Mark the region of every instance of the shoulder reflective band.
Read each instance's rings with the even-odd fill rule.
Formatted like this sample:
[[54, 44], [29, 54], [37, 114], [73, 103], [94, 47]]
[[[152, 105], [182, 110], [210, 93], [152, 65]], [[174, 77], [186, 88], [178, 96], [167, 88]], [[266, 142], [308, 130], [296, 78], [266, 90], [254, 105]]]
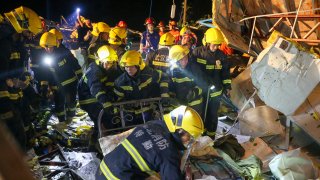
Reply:
[[102, 162], [100, 164], [100, 169], [104, 175], [108, 180], [120, 180], [119, 178], [115, 177], [105, 163], [103, 159]]
[[156, 174], [155, 173], [155, 172], [150, 170], [149, 166], [146, 163], [139, 153], [130, 142], [126, 139], [121, 143], [131, 156], [139, 167], [141, 171], [148, 173], [150, 175]]
[[205, 59], [197, 58], [197, 62], [203, 64], [207, 64], [207, 61]]

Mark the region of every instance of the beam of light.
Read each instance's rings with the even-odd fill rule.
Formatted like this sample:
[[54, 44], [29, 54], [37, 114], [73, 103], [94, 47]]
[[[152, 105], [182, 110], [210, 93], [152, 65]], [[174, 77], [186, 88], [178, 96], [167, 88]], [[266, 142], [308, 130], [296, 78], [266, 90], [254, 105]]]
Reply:
[[81, 9], [79, 8], [77, 8], [76, 11], [78, 13], [80, 13]]
[[47, 56], [45, 57], [44, 58], [44, 63], [49, 66], [52, 64], [53, 60], [51, 57]]

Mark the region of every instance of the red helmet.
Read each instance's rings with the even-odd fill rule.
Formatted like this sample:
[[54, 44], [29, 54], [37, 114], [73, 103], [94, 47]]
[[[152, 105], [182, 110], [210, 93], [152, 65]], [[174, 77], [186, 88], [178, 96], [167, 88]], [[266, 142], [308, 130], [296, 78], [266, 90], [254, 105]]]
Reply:
[[127, 23], [126, 22], [121, 20], [121, 21], [118, 22], [117, 26], [123, 28], [127, 28]]
[[145, 20], [145, 24], [143, 25], [153, 24], [154, 25], [155, 24], [155, 20], [151, 17], [150, 17]]
[[165, 27], [165, 25], [163, 21], [160, 21], [158, 25], [158, 27]]

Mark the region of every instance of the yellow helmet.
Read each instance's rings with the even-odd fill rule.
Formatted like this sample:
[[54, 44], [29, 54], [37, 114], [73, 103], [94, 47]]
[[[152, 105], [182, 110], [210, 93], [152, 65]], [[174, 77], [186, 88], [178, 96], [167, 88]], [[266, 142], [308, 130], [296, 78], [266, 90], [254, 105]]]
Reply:
[[118, 56], [115, 50], [109, 46], [108, 45], [104, 45], [100, 47], [97, 52], [99, 59], [100, 62], [111, 62], [118, 61]]
[[43, 33], [40, 39], [39, 45], [44, 48], [47, 47], [57, 47], [58, 45], [57, 38], [53, 33], [49, 32], [45, 32], [44, 35]]
[[221, 32], [221, 31], [216, 28], [210, 28], [205, 32], [204, 39], [205, 37], [205, 41], [206, 43], [215, 44], [222, 44], [220, 43], [224, 42], [224, 38]]
[[175, 45], [172, 47], [171, 48], [169, 52], [169, 59], [176, 61], [178, 61], [182, 59], [184, 57], [189, 54], [190, 51], [188, 47], [180, 45]]
[[145, 68], [145, 64], [143, 60], [140, 52], [134, 50], [130, 50], [123, 54], [123, 56], [121, 58], [120, 62], [120, 66], [124, 67], [127, 66], [139, 66], [140, 70], [143, 70]]
[[185, 106], [179, 106], [179, 107], [173, 110], [169, 113], [164, 115], [164, 120], [170, 132], [174, 133], [177, 129], [182, 129], [189, 133], [189, 134], [195, 138], [198, 138], [204, 131], [204, 125], [202, 120], [199, 114], [193, 109], [189, 107]]
[[160, 37], [159, 45], [166, 46], [171, 46], [175, 44], [175, 37], [170, 33], [168, 32], [164, 34]]
[[104, 32], [109, 33], [110, 29], [109, 25], [103, 22], [97, 22], [99, 23], [95, 23], [93, 26], [93, 31], [90, 33], [95, 36], [99, 36], [100, 33]]
[[51, 29], [49, 32], [54, 34], [58, 40], [62, 40], [63, 39], [63, 35], [61, 31], [56, 29]]
[[26, 7], [21, 6], [21, 7], [15, 9], [10, 12], [4, 14], [8, 19], [16, 31], [16, 32], [20, 33], [24, 30], [28, 30], [35, 34], [35, 35], [39, 33], [43, 30], [40, 18], [39, 17], [34, 11]]
[[4, 17], [0, 14], [0, 22], [3, 22], [4, 21]]
[[190, 30], [190, 28], [186, 26], [184, 26], [180, 31], [180, 36], [183, 36], [184, 34], [189, 32]]
[[109, 33], [109, 37], [108, 42], [111, 44], [117, 45], [121, 45], [123, 42], [123, 41], [127, 36], [127, 32], [125, 28], [115, 27], [116, 28], [112, 28]]

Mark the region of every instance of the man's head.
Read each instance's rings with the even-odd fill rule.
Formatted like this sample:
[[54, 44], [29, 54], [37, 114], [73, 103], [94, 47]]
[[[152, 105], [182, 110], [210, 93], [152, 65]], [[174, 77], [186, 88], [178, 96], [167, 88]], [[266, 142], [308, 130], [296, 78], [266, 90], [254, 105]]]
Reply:
[[110, 29], [109, 25], [103, 22], [98, 22], [93, 25], [93, 29], [91, 33], [94, 36], [98, 37], [98, 36], [104, 41], [108, 41]]
[[40, 40], [39, 45], [45, 49], [47, 53], [53, 53], [55, 47], [58, 47], [59, 45], [57, 38], [54, 33], [49, 32], [45, 32], [41, 37]]
[[63, 39], [63, 35], [61, 31], [56, 29], [51, 29], [49, 32], [54, 34], [56, 37], [60, 45], [62, 43]]
[[97, 52], [99, 61], [103, 66], [106, 70], [108, 70], [112, 68], [115, 68], [118, 60], [118, 58], [117, 54], [114, 49], [107, 45], [104, 45], [99, 48]]
[[158, 27], [160, 31], [160, 32], [164, 32], [165, 30], [165, 25], [163, 21], [160, 21], [158, 25]]
[[126, 73], [128, 73], [128, 75], [132, 77], [136, 75], [139, 70], [143, 70], [145, 68], [145, 64], [140, 53], [138, 51], [130, 50], [129, 50], [122, 56], [120, 62], [120, 66], [125, 68]]
[[16, 31], [17, 33], [21, 33], [24, 31], [29, 31], [35, 35], [39, 33], [43, 30], [40, 18], [39, 17], [34, 11], [26, 7], [21, 6], [21, 7], [15, 9], [9, 12], [4, 14]]
[[113, 45], [117, 45], [126, 44], [127, 30], [125, 28], [115, 27], [116, 28], [112, 28], [109, 33], [109, 37], [108, 42]]
[[172, 20], [170, 20], [169, 23], [169, 30], [175, 30], [177, 26], [177, 25], [176, 21]]
[[160, 37], [159, 44], [159, 45], [164, 46], [170, 46], [175, 45], [175, 37], [170, 33], [168, 32], [164, 34]]
[[154, 30], [154, 26], [155, 22], [153, 18], [151, 17], [150, 17], [145, 20], [145, 24], [147, 28], [147, 29], [149, 32], [153, 32]]
[[210, 51], [214, 52], [215, 51], [219, 48], [220, 44], [224, 42], [224, 38], [221, 32], [221, 31], [216, 28], [210, 28], [205, 32], [204, 36], [204, 40], [205, 44], [209, 46]]
[[173, 62], [178, 63], [178, 65], [182, 68], [186, 68], [186, 67], [188, 63], [188, 55], [190, 51], [188, 47], [180, 45], [176, 45], [172, 47], [169, 52], [169, 59]]
[[164, 120], [167, 126], [169, 131], [172, 133], [178, 132], [184, 145], [189, 143], [191, 139], [197, 139], [203, 133], [204, 129], [204, 125], [202, 120], [199, 114], [193, 109], [189, 107], [185, 106], [181, 106], [164, 115]]

